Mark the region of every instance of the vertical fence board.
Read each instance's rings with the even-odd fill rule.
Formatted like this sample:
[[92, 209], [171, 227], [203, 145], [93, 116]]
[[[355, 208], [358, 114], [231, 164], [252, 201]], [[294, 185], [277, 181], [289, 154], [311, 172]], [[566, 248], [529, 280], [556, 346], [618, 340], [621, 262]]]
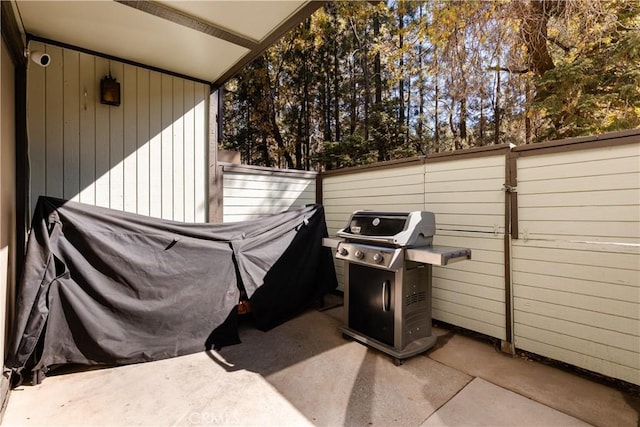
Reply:
[[194, 138], [188, 138], [187, 135], [194, 135], [195, 127], [194, 117], [195, 113], [194, 110], [195, 106], [194, 104], [195, 96], [194, 91], [195, 83], [184, 81], [184, 112], [183, 116], [184, 130], [184, 181], [183, 189], [184, 197], [184, 220], [188, 222], [195, 222], [195, 165], [196, 161], [195, 156], [195, 142]]
[[138, 109], [137, 100], [137, 73], [135, 67], [127, 64], [124, 67], [123, 79], [121, 83], [122, 93], [122, 108], [124, 112], [123, 159], [123, 166], [124, 200], [123, 207], [126, 212], [137, 213], [137, 161], [136, 157], [137, 147], [137, 130], [138, 122], [137, 113]]
[[[99, 103], [99, 92], [95, 95], [97, 99], [95, 106], [95, 160], [96, 170], [95, 193], [95, 202], [97, 206], [110, 207], [110, 116], [109, 106]], [[96, 90], [99, 91], [99, 82], [100, 79], [109, 73], [109, 64], [107, 60], [102, 58], [95, 58], [95, 66]]]
[[80, 186], [80, 118], [79, 114], [80, 106], [80, 91], [79, 84], [80, 80], [79, 69], [79, 53], [71, 50], [63, 50], [63, 121], [63, 198], [75, 201], [79, 201]]
[[94, 57], [84, 53], [80, 53], [79, 65], [80, 71], [80, 173], [80, 191], [79, 202], [90, 204], [95, 204], [96, 157], [96, 97], [97, 89]]
[[173, 127], [172, 125], [173, 138], [173, 219], [177, 221], [184, 221], [184, 183], [185, 168], [184, 159], [184, 89], [182, 79], [173, 78]]
[[156, 72], [150, 72], [149, 78], [150, 82], [149, 125], [150, 132], [149, 151], [150, 161], [149, 165], [150, 201], [150, 207], [149, 214], [153, 217], [163, 217], [162, 212], [162, 142], [162, 82], [161, 75]]
[[136, 70], [137, 86], [137, 93], [136, 97], [137, 103], [137, 113], [136, 168], [137, 176], [136, 180], [137, 188], [137, 213], [144, 215], [150, 215], [150, 111], [150, 94], [149, 71], [144, 69], [139, 68]]
[[[35, 66], [35, 64], [29, 64], [27, 79], [27, 96], [28, 114], [29, 134], [29, 164], [31, 172], [30, 187], [31, 196], [30, 200], [31, 212], [36, 203], [39, 196], [47, 194], [46, 189], [46, 145], [47, 141], [46, 132], [46, 81], [45, 68]], [[46, 47], [41, 43], [32, 42], [31, 49], [35, 51], [41, 51], [46, 52]]]
[[46, 70], [45, 104], [46, 112], [45, 124], [46, 144], [46, 170], [45, 174], [46, 191], [46, 195], [62, 198], [64, 195], [64, 128], [63, 105], [64, 100], [63, 83], [63, 49], [48, 45], [46, 50], [52, 57], [57, 59], [52, 61]]
[[[118, 107], [109, 105], [110, 135], [109, 143], [110, 147], [110, 200], [109, 207], [113, 209], [120, 210], [124, 209], [124, 130], [124, 115], [122, 105]], [[124, 69], [123, 64], [114, 61], [110, 61], [109, 66], [109, 73], [119, 82], [123, 82]]]

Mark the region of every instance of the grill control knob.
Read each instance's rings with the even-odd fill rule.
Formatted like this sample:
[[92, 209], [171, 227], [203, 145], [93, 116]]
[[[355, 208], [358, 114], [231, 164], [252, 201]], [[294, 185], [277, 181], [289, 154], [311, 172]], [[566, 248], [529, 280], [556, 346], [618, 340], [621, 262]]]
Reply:
[[364, 257], [364, 253], [360, 250], [356, 250], [355, 254], [354, 254], [357, 259], [363, 259]]
[[383, 255], [379, 253], [375, 253], [373, 256], [373, 261], [376, 263], [381, 263], [383, 260]]
[[348, 254], [348, 250], [346, 248], [342, 247], [340, 247], [338, 251], [339, 254], [343, 256], [349, 255]]

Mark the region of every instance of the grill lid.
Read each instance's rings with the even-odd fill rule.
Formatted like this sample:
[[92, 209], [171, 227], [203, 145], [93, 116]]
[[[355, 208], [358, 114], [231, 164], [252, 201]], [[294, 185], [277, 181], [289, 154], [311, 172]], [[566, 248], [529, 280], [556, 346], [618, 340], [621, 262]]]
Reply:
[[432, 238], [435, 233], [435, 217], [433, 213], [424, 211], [404, 212], [382, 212], [361, 210], [353, 212], [346, 228], [339, 231], [337, 235], [351, 241], [356, 241], [406, 247], [417, 246], [427, 246], [432, 244]]

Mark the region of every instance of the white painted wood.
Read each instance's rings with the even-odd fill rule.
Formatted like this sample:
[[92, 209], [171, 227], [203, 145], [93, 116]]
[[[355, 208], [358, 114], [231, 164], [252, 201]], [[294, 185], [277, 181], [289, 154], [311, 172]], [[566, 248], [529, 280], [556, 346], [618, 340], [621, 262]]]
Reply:
[[64, 197], [64, 105], [63, 84], [64, 80], [63, 67], [63, 51], [60, 47], [47, 46], [47, 51], [55, 60], [46, 68], [45, 77], [45, 107], [46, 111], [45, 124], [45, 136], [46, 140], [45, 151], [46, 160], [45, 175], [46, 195], [60, 198]]
[[207, 171], [208, 167], [208, 138], [207, 140], [208, 118], [209, 88], [204, 86], [196, 85], [194, 96], [194, 141], [195, 159], [194, 174], [195, 206], [194, 210], [195, 222], [206, 222], [208, 213], [208, 175]]
[[124, 110], [123, 137], [123, 208], [126, 212], [137, 213], [137, 200], [138, 196], [137, 191], [137, 128], [138, 124], [137, 115], [138, 108], [137, 87], [137, 72], [136, 67], [126, 64], [123, 71], [123, 79], [121, 83], [122, 96], [122, 104], [120, 108]]
[[[120, 210], [124, 210], [124, 114], [122, 106], [117, 107], [113, 106], [109, 106], [110, 136], [110, 198], [109, 207], [113, 209]], [[109, 61], [109, 65], [110, 73], [117, 81], [122, 82], [124, 73], [124, 68], [122, 63], [118, 63], [114, 61]]]
[[149, 71], [141, 68], [136, 68], [136, 88], [137, 92], [136, 97], [137, 107], [136, 114], [137, 124], [136, 128], [137, 132], [136, 147], [136, 183], [137, 187], [136, 202], [136, 213], [143, 215], [150, 215], [150, 107], [150, 86]]
[[162, 213], [162, 217], [166, 219], [174, 219], [173, 181], [174, 177], [173, 170], [174, 165], [173, 136], [173, 124], [174, 120], [173, 111], [173, 77], [163, 74], [161, 77], [161, 91], [162, 95], [161, 104], [161, 122], [162, 126], [161, 135], [161, 157]]
[[110, 107], [99, 102], [99, 80], [109, 74], [109, 61], [103, 58], [95, 57], [95, 80], [96, 90], [95, 117], [95, 162], [96, 170], [95, 193], [95, 202], [97, 206], [106, 207], [110, 207], [110, 171], [111, 167], [110, 162]]
[[[39, 196], [46, 195], [46, 131], [45, 127], [46, 119], [46, 107], [44, 99], [46, 93], [45, 68], [39, 67], [28, 61], [27, 86], [27, 95], [29, 138], [29, 167], [32, 172], [30, 176], [30, 200], [31, 212], [35, 206]], [[46, 47], [42, 43], [32, 42], [30, 45], [33, 50], [46, 52]]]
[[184, 158], [184, 115], [185, 111], [184, 104], [184, 92], [182, 79], [172, 78], [173, 92], [173, 123], [172, 130], [173, 134], [172, 138], [173, 142], [173, 219], [177, 221], [184, 221]]
[[574, 341], [567, 337], [560, 334], [555, 339], [566, 342], [572, 349], [567, 349], [557, 345], [553, 345], [546, 342], [551, 340], [552, 331], [544, 331], [544, 335], [539, 337], [543, 342], [523, 337], [516, 337], [515, 345], [519, 348], [526, 349], [534, 353], [546, 356], [553, 359], [562, 361], [581, 367], [589, 366], [591, 370], [611, 377], [620, 379], [635, 384], [640, 384], [640, 370], [636, 368], [631, 368], [622, 364], [617, 363], [613, 360], [610, 352], [606, 359], [597, 358], [589, 354], [580, 353], [575, 351], [574, 348], [581, 348], [590, 343], [587, 341]]
[[270, 176], [259, 171], [253, 172], [249, 171], [225, 171], [223, 177], [224, 196], [223, 205], [223, 222], [230, 222], [255, 219], [260, 216], [280, 212], [290, 208], [315, 203], [315, 195], [316, 187], [315, 178], [289, 177], [285, 173], [279, 174], [275, 168]]
[[640, 358], [640, 225], [640, 150], [637, 144], [518, 158], [518, 192], [520, 239], [513, 241], [514, 334], [517, 347], [576, 365], [583, 368], [639, 384], [638, 365]]
[[63, 50], [63, 115], [64, 119], [63, 130], [63, 198], [74, 201], [79, 201], [80, 185], [80, 119], [79, 115], [80, 97], [80, 91], [79, 84], [80, 80], [79, 71], [79, 53], [71, 50]]
[[195, 82], [184, 81], [183, 95], [184, 97], [183, 129], [184, 133], [184, 179], [183, 191], [184, 201], [184, 220], [187, 222], [195, 222], [195, 165], [196, 161], [195, 142], [194, 138], [189, 138], [188, 135], [194, 135], [195, 127], [194, 116], [195, 118], [195, 96], [194, 92], [195, 86]]
[[95, 61], [93, 56], [81, 52], [79, 55], [80, 79], [80, 103], [79, 107], [80, 115], [80, 189], [79, 202], [94, 205], [96, 202], [95, 188], [96, 174], [96, 92], [97, 86], [96, 84]]
[[[169, 219], [202, 222], [206, 220], [207, 188], [206, 164], [207, 156], [205, 141], [208, 123], [205, 102], [208, 97], [208, 86], [68, 49], [33, 42], [30, 48], [48, 52], [52, 57], [52, 64], [46, 68], [33, 66], [28, 69], [28, 112], [29, 150], [32, 192], [29, 200], [32, 211], [39, 195], [54, 196], [120, 210]], [[100, 79], [110, 74], [121, 84], [121, 106], [109, 106], [99, 103]]]
[[154, 72], [150, 72], [149, 78], [150, 88], [149, 92], [150, 96], [149, 109], [150, 121], [149, 125], [150, 131], [149, 151], [150, 161], [149, 171], [150, 199], [150, 208], [149, 213], [151, 217], [163, 218], [162, 205], [162, 185], [163, 181], [162, 170], [162, 104], [162, 79], [161, 74]]

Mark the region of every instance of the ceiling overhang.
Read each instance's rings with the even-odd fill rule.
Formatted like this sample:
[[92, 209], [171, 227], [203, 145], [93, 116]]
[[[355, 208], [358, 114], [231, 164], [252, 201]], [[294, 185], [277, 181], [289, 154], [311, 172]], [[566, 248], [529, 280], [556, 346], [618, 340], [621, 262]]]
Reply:
[[174, 1], [127, 1], [123, 0], [75, 1], [43, 1], [17, 0], [14, 4], [25, 34], [32, 39], [52, 41], [64, 46], [72, 47], [202, 81], [218, 87], [230, 78], [287, 32], [303, 21], [325, 3], [321, 1], [298, 0]]

